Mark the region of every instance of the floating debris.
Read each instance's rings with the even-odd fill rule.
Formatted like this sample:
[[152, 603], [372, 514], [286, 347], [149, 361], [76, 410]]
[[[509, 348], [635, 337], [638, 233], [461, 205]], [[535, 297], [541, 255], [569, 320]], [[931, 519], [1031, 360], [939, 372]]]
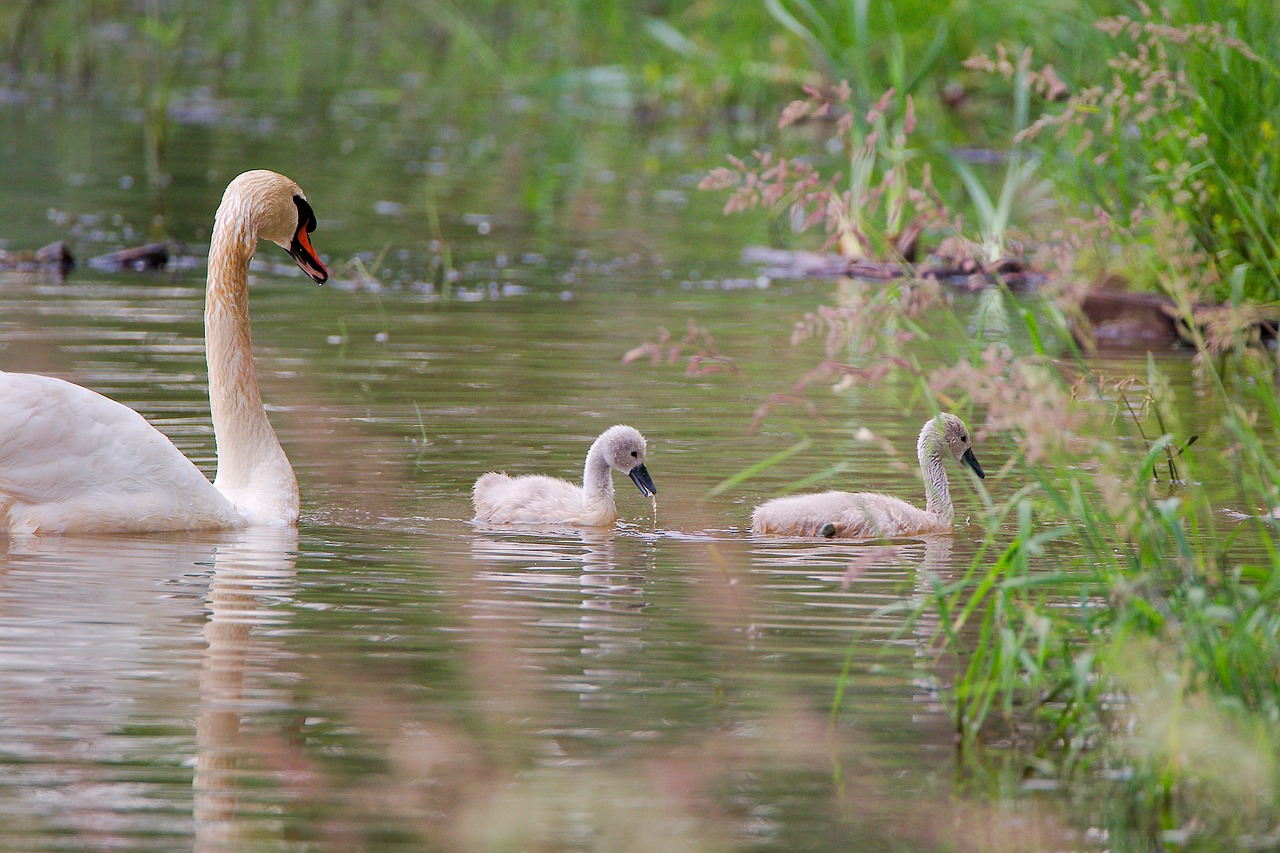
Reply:
[[135, 271], [139, 272], [166, 269], [177, 247], [167, 242], [155, 242], [132, 248], [125, 249], [92, 258], [88, 262], [88, 266], [94, 269], [113, 272], [128, 271]]
[[1178, 308], [1172, 299], [1161, 294], [1098, 288], [1091, 288], [1084, 296], [1080, 304], [1081, 311], [1088, 323], [1089, 330], [1073, 327], [1073, 335], [1079, 345], [1089, 342], [1100, 348], [1137, 348], [1142, 349], [1170, 347], [1184, 341], [1184, 332], [1179, 321]]
[[47, 245], [33, 252], [28, 251], [10, 252], [0, 251], [0, 270], [24, 272], [44, 272], [54, 275], [60, 279], [65, 278], [66, 274], [75, 267], [75, 260], [66, 243], [61, 240]]
[[853, 259], [839, 254], [784, 250], [756, 246], [743, 249], [743, 263], [760, 267], [760, 275], [772, 279], [833, 278], [847, 277], [868, 280], [890, 280], [902, 278], [935, 279], [966, 289], [973, 290], [993, 285], [997, 280], [1014, 290], [1030, 289], [1043, 281], [1045, 275], [1029, 269], [1019, 259], [1007, 257], [993, 263], [983, 264], [971, 258], [916, 264], [906, 261], [878, 261], [865, 258]]

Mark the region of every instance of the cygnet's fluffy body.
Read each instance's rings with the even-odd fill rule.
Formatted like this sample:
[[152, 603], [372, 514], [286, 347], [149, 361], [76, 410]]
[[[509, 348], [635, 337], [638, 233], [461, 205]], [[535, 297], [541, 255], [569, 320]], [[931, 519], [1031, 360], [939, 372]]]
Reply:
[[921, 509], [893, 496], [867, 492], [854, 493], [834, 491], [773, 499], [757, 507], [753, 513], [752, 528], [754, 534], [857, 539], [872, 538], [891, 538], [950, 531], [953, 527], [954, 513], [942, 459], [944, 453], [971, 468], [982, 479], [985, 475], [972, 449], [969, 433], [963, 422], [955, 415], [944, 413], [925, 423], [919, 435], [917, 451], [926, 486], [927, 504]]
[[476, 521], [493, 524], [540, 524], [586, 526], [605, 526], [613, 524], [618, 517], [610, 473], [611, 469], [627, 474], [644, 496], [655, 496], [656, 489], [645, 466], [646, 446], [644, 437], [630, 426], [616, 425], [607, 430], [596, 439], [586, 457], [582, 487], [558, 478], [539, 475], [511, 477], [504, 473], [487, 473], [477, 480], [473, 492]]

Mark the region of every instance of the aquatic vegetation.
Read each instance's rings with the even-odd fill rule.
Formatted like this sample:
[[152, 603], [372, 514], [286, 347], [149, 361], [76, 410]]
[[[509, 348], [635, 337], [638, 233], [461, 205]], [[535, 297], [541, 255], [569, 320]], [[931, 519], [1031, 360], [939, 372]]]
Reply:
[[[1233, 839], [1237, 845], [1267, 834], [1278, 815], [1275, 723], [1280, 714], [1275, 686], [1280, 650], [1280, 561], [1270, 509], [1280, 497], [1280, 475], [1266, 448], [1280, 425], [1280, 410], [1269, 387], [1226, 380], [1217, 359], [1201, 360], [1200, 400], [1176, 399], [1153, 359], [1144, 375], [1115, 378], [1095, 375], [1082, 360], [1066, 367], [1032, 345], [985, 344], [980, 326], [972, 343], [953, 345], [919, 381], [921, 397], [982, 414], [977, 442], [999, 437], [1009, 449], [986, 507], [981, 548], [962, 575], [925, 577], [922, 592], [890, 610], [905, 615], [904, 634], [930, 631], [939, 656], [937, 675], [952, 707], [962, 762], [970, 774], [1044, 778], [1055, 784], [1111, 787], [1110, 807], [1091, 823], [1130, 847], [1157, 846], [1162, 838]], [[1181, 427], [1180, 407], [1209, 403], [1221, 412], [1215, 443], [1232, 453], [1241, 473], [1237, 484], [1201, 483], [1197, 454], [1203, 445]], [[1060, 317], [1049, 306], [1039, 313], [1040, 340], [1069, 340]], [[1007, 292], [995, 290], [989, 316], [1026, 310]], [[935, 306], [932, 323], [951, 323], [949, 308]], [[1221, 513], [1223, 499], [1243, 512], [1229, 520]]]
[[[180, 89], [206, 87], [218, 96], [312, 99], [321, 112], [329, 101], [350, 93], [414, 109], [418, 100], [441, 101], [466, 112], [492, 109], [515, 91], [537, 96], [571, 94], [604, 113], [646, 113], [666, 96], [687, 97], [695, 109], [771, 101], [777, 81], [795, 82], [791, 69], [804, 66], [802, 49], [765, 49], [775, 25], [762, 7], [690, 9], [656, 17], [647, 8], [628, 4], [564, 3], [549, 11], [538, 4], [493, 2], [408, 4], [320, 0], [299, 5], [288, 0], [268, 0], [251, 10], [179, 0], [162, 5], [164, 16], [138, 14], [134, 4], [115, 2], [85, 4], [76, 0], [56, 0], [50, 3], [19, 3], [0, 11], [0, 62], [28, 81], [51, 75], [71, 87], [121, 96], [108, 84], [117, 72], [128, 73], [156, 34], [156, 24], [177, 36], [164, 60], [180, 65]], [[298, 28], [265, 30], [263, 21], [294, 19]]]
[[[993, 201], [984, 185], [970, 165], [954, 154], [950, 157], [952, 166], [960, 176], [976, 216], [980, 237], [977, 254], [985, 264], [996, 265], [1008, 255], [1007, 241], [1014, 203], [1029, 191], [1032, 179], [1039, 165], [1035, 157], [1028, 157], [1021, 138], [1015, 133], [1006, 157], [1005, 175], [997, 199]], [[1056, 80], [1050, 68], [1033, 75], [1030, 68], [1030, 51], [1024, 51], [1015, 67], [1000, 49], [998, 66], [1014, 77], [1014, 129], [1019, 131], [1028, 125], [1032, 87], [1044, 86], [1046, 97], [1054, 97], [1050, 88]], [[965, 66], [974, 67], [975, 63], [972, 59]]]
[[740, 370], [731, 358], [720, 353], [715, 340], [708, 331], [690, 320], [684, 336], [676, 341], [667, 329], [659, 327], [655, 341], [646, 341], [628, 351], [622, 358], [622, 364], [629, 364], [642, 359], [647, 359], [652, 363], [673, 363], [684, 358], [686, 362], [686, 371], [690, 376], [724, 372], [736, 373]]
[[[1169, 218], [1185, 223], [1217, 273], [1217, 281], [1205, 281], [1204, 297], [1223, 302], [1232, 296], [1228, 282], [1236, 269], [1243, 268], [1243, 298], [1276, 300], [1280, 286], [1280, 154], [1275, 123], [1280, 106], [1280, 10], [1270, 4], [1223, 3], [1216, 18], [1201, 18], [1180, 3], [1156, 10], [1141, 4], [1137, 17], [1112, 16], [1095, 25], [1113, 41], [1105, 75], [1073, 84], [1061, 110], [1048, 113], [1025, 130], [1022, 138], [1069, 153], [1077, 172], [1058, 180], [1061, 192], [1099, 206], [1118, 223], [1133, 228], [1144, 245], [1147, 230]], [[1146, 258], [1152, 268], [1128, 270], [1143, 282], [1158, 283], [1162, 268], [1158, 254]]]
[[852, 91], [846, 82], [826, 90], [806, 86], [806, 98], [793, 101], [782, 111], [778, 124], [780, 130], [802, 122], [835, 122], [830, 139], [847, 154], [848, 173], [826, 176], [808, 157], [787, 157], [757, 150], [749, 159], [730, 158], [730, 167], [714, 168], [698, 186], [704, 190], [732, 190], [724, 209], [727, 214], [759, 207], [787, 213], [798, 231], [821, 224], [828, 236], [824, 247], [838, 247], [848, 258], [875, 257], [915, 258], [918, 235], [929, 224], [941, 218], [944, 209], [933, 190], [930, 168], [925, 164], [916, 175], [907, 167], [914, 155], [906, 142], [917, 126], [912, 98], [891, 88], [867, 112], [859, 114], [851, 107]]
[[[1059, 192], [1093, 188], [1094, 223], [1058, 240], [1053, 268], [1067, 272], [1101, 257], [1085, 248], [1092, 236], [1119, 234], [1143, 249], [1127, 272], [1160, 281], [1192, 346], [1200, 377], [1193, 400], [1174, 396], [1153, 358], [1142, 376], [1097, 376], [1075, 348], [1067, 316], [1072, 301], [1022, 300], [999, 286], [985, 291], [969, 327], [919, 283], [842, 283], [835, 307], [823, 306], [798, 323], [797, 342], [825, 333], [824, 361], [838, 355], [851, 369], [836, 394], [864, 382], [911, 376], [926, 407], [972, 412], [979, 442], [998, 437], [1012, 450], [996, 476], [1016, 485], [988, 499], [982, 547], [963, 575], [926, 578], [925, 591], [894, 609], [906, 617], [904, 632], [931, 630], [965, 765], [974, 776], [999, 775], [1110, 788], [1107, 806], [1088, 826], [1123, 848], [1157, 848], [1169, 843], [1265, 846], [1280, 815], [1277, 721], [1280, 717], [1280, 563], [1273, 509], [1280, 501], [1280, 472], [1266, 449], [1280, 428], [1274, 362], [1257, 348], [1276, 271], [1273, 108], [1275, 64], [1238, 33], [1268, 33], [1275, 11], [1252, 13], [1237, 25], [1189, 23], [1144, 8], [1139, 19], [1111, 18], [1098, 24], [1104, 33], [1137, 46], [1108, 60], [1109, 88], [1065, 84], [1049, 67], [1033, 73], [1028, 54], [976, 58], [971, 68], [1002, 75], [1014, 85], [1016, 130], [1002, 197], [996, 202], [959, 166], [980, 220], [977, 243], [988, 260], [1002, 253], [1010, 203], [1031, 175], [1022, 151], [1033, 143], [1057, 162], [1056, 142], [1073, 151], [1088, 178], [1075, 186], [1057, 175]], [[726, 210], [834, 197], [833, 184], [815, 166], [763, 152], [712, 174], [706, 186], [735, 190]], [[1185, 430], [1178, 412], [1189, 405], [1217, 412], [1214, 443], [1240, 470], [1236, 483], [1203, 483], [1197, 454], [1212, 451]], [[833, 101], [810, 92], [810, 102], [788, 108], [792, 116], [824, 115]], [[1066, 107], [1028, 123], [1031, 93]], [[795, 450], [790, 448], [730, 479], [734, 485]], [[846, 227], [839, 211], [825, 214], [831, 241]], [[1256, 103], [1233, 107], [1249, 85], [1261, 88]], [[834, 687], [838, 705], [846, 687], [842, 675]], [[1230, 304], [1210, 312], [1205, 298]], [[875, 377], [860, 370], [879, 358]], [[935, 221], [959, 221], [944, 208]]]
[[[937, 611], [940, 645], [957, 664], [951, 687], [962, 744], [976, 759], [981, 746], [1003, 740], [1025, 756], [1025, 772], [1097, 783], [1097, 775], [1123, 768], [1116, 811], [1105, 818], [1111, 830], [1151, 842], [1162, 828], [1175, 827], [1205, 838], [1265, 831], [1276, 816], [1270, 784], [1246, 793], [1234, 780], [1275, 773], [1252, 765], [1251, 753], [1277, 713], [1275, 662], [1280, 659], [1280, 597], [1275, 593], [1280, 572], [1269, 513], [1280, 483], [1260, 431], [1280, 428], [1270, 392], [1228, 387], [1213, 365], [1204, 362], [1202, 396], [1221, 409], [1221, 425], [1243, 474], [1229, 500], [1255, 517], [1226, 524], [1208, 486], [1198, 481], [1193, 441], [1179, 426], [1178, 407], [1152, 361], [1145, 377], [1114, 381], [1044, 363], [1035, 353], [1019, 356], [1006, 347], [989, 347], [929, 376], [929, 389], [943, 398], [954, 393], [988, 414], [985, 428], [1011, 438], [1018, 455], [1005, 465], [1025, 484], [1009, 498], [992, 506], [984, 550], [959, 581], [937, 580], [915, 614]], [[1209, 725], [1225, 725], [1223, 752], [1188, 760]], [[1132, 407], [1127, 394], [1144, 387], [1143, 405]], [[1247, 802], [1245, 813], [1221, 808], [1223, 802]], [[1174, 478], [1185, 467], [1186, 482]]]

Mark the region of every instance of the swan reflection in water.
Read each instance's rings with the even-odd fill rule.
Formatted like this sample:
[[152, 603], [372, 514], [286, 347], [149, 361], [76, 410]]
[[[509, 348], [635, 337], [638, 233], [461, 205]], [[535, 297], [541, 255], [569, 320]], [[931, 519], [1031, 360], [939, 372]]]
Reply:
[[[242, 714], [272, 698], [273, 685], [291, 676], [280, 666], [286, 655], [261, 629], [286, 623], [293, 594], [297, 531], [292, 528], [249, 528], [241, 531], [140, 537], [0, 537], [0, 717], [6, 724], [0, 751], [0, 794], [7, 826], [41, 827], [84, 842], [83, 847], [129, 847], [140, 838], [171, 838], [175, 845], [206, 851], [243, 849], [243, 840], [277, 833], [265, 806], [249, 814], [235, 794], [246, 766]], [[197, 721], [194, 744], [190, 732], [191, 719]]]
[[[615, 701], [617, 691], [639, 678], [644, 621], [639, 615], [646, 605], [643, 588], [655, 561], [651, 542], [608, 529], [550, 528], [511, 534], [509, 529], [479, 527], [477, 531], [493, 535], [473, 538], [471, 551], [478, 570], [474, 579], [479, 586], [472, 605], [476, 619], [491, 620], [520, 632], [530, 628], [573, 631], [563, 641], [575, 646], [582, 666], [571, 673], [563, 673], [551, 682], [577, 695], [582, 703]], [[531, 656], [547, 643], [546, 635], [528, 642]], [[518, 637], [494, 636], [495, 643], [522, 643]], [[628, 657], [638, 662], [634, 668], [625, 665]]]
[[218, 547], [207, 597], [207, 620], [204, 625], [205, 648], [201, 663], [194, 788], [195, 849], [200, 853], [239, 850], [249, 825], [255, 838], [264, 828], [260, 815], [244, 815], [238, 792], [244, 760], [250, 751], [241, 731], [242, 714], [270, 698], [255, 693], [249, 677], [260, 663], [279, 664], [284, 656], [278, 649], [274, 655], [262, 633], [287, 623], [291, 612], [285, 605], [295, 593], [296, 528], [249, 528]]
[[[910, 647], [912, 659], [914, 699], [917, 704], [913, 722], [942, 733], [949, 724], [939, 685], [954, 677], [953, 662], [937, 655], [936, 642], [940, 626], [936, 607], [929, 605], [936, 587], [953, 582], [961, 573], [953, 553], [957, 542], [951, 533], [929, 534], [890, 542], [860, 543], [832, 541], [756, 539], [753, 544], [753, 573], [798, 599], [796, 607], [774, 613], [766, 629], [803, 629], [826, 628], [840, 633], [846, 642], [850, 627], [866, 639]], [[908, 612], [921, 608], [921, 615], [912, 621], [909, 635], [900, 633]], [[911, 590], [903, 591], [903, 579], [911, 577]]]

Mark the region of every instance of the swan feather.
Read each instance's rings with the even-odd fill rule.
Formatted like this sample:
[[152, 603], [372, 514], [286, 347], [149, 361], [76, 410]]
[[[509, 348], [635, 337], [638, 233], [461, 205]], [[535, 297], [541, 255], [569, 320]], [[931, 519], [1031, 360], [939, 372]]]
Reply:
[[11, 533], [84, 531], [117, 532], [233, 527], [238, 517], [235, 507], [173, 443], [135, 411], [94, 391], [57, 378], [41, 375], [0, 373], [0, 496]]

